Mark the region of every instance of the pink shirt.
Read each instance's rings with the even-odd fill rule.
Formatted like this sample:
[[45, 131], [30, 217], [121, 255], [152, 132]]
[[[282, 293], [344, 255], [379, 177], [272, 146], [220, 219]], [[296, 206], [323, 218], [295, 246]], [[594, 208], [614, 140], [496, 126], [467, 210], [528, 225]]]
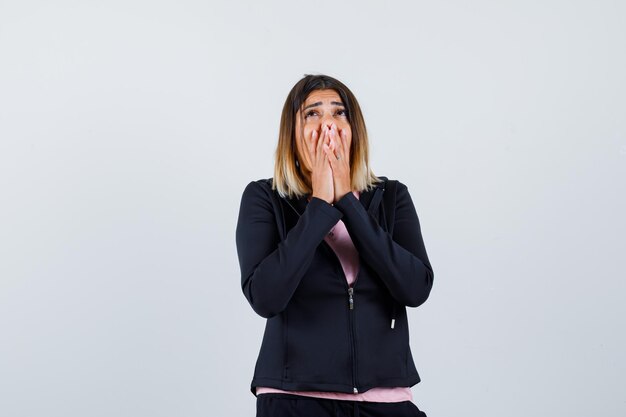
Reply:
[[[330, 399], [358, 401], [379, 402], [391, 402], [412, 401], [412, 393], [409, 387], [380, 387], [374, 388], [362, 393], [355, 394], [332, 392], [306, 391], [286, 391], [278, 389], [266, 387], [257, 387], [256, 392], [257, 395], [265, 393], [285, 393], [289, 394]], [[324, 239], [336, 253], [340, 261], [349, 285], [352, 286], [355, 280], [359, 266], [359, 255], [354, 246], [344, 223], [340, 219], [337, 223]], [[357, 191], [352, 192], [358, 200], [360, 193]]]

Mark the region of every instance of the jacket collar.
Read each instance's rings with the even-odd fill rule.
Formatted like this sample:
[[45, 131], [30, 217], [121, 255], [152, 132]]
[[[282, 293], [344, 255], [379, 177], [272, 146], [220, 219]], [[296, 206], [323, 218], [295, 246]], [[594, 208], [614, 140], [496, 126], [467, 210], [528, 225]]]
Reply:
[[[382, 200], [382, 192], [383, 192], [388, 178], [384, 176], [377, 176], [383, 180], [382, 182], [376, 184], [371, 190], [363, 191], [360, 193], [359, 200], [367, 212], [372, 212], [378, 208]], [[283, 198], [299, 215], [302, 215], [308, 203], [307, 196], [302, 196], [300, 197], [295, 197], [291, 198], [287, 197]]]

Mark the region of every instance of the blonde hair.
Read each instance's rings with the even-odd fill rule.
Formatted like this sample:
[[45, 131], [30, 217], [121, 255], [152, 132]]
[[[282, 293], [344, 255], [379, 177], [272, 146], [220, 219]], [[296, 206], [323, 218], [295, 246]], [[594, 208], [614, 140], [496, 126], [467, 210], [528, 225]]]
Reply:
[[289, 93], [285, 101], [281, 115], [278, 142], [275, 154], [274, 176], [272, 185], [272, 189], [277, 190], [281, 197], [299, 197], [313, 193], [304, 175], [296, 164], [297, 153], [296, 142], [296, 117], [298, 110], [301, 110], [306, 99], [313, 90], [333, 89], [340, 97], [345, 107], [352, 134], [350, 154], [351, 188], [361, 192], [372, 189], [381, 179], [374, 174], [369, 165], [369, 153], [368, 138], [364, 119], [358, 102], [352, 92], [340, 81], [327, 75], [306, 75], [296, 83]]

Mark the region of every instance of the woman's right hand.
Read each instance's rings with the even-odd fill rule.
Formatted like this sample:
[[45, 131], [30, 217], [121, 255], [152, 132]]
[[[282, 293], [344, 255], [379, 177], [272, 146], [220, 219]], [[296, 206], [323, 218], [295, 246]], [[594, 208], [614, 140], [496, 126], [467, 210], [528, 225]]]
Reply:
[[323, 125], [319, 137], [316, 130], [312, 130], [311, 138], [308, 142], [308, 147], [310, 159], [312, 163], [311, 183], [312, 189], [312, 197], [320, 198], [330, 204], [332, 204], [334, 197], [333, 175], [331, 166], [327, 156], [323, 149], [324, 146], [328, 146], [329, 141], [328, 130]]

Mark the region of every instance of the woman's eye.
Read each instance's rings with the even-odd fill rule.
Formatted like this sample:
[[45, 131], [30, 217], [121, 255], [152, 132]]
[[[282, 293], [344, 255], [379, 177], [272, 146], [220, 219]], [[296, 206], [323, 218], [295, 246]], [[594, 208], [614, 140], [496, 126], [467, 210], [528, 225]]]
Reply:
[[[336, 114], [342, 116], [347, 116], [347, 113], [345, 109], [339, 109], [341, 110], [337, 110]], [[305, 114], [305, 118], [309, 118], [311, 116], [317, 115], [317, 112], [315, 111], [310, 111], [306, 113]]]

